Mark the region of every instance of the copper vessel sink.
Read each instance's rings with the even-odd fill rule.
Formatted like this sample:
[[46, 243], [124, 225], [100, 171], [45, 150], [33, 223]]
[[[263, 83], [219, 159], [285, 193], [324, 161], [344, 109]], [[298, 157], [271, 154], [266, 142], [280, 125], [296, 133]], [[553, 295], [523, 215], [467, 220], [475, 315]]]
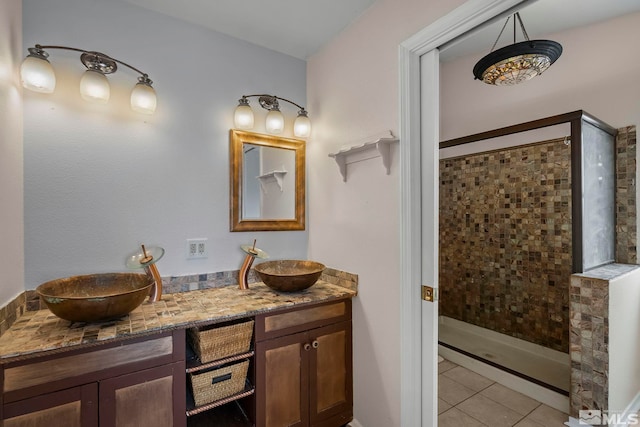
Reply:
[[139, 306], [149, 294], [150, 288], [154, 282], [152, 277], [144, 274], [130, 273], [104, 273], [69, 277], [46, 282], [37, 287], [36, 291], [52, 313], [63, 319], [75, 322], [97, 322], [115, 319], [126, 315]]
[[256, 265], [254, 269], [263, 282], [272, 289], [284, 292], [296, 292], [308, 288], [316, 283], [325, 268], [323, 264], [317, 262], [304, 260], [276, 260], [269, 261]]

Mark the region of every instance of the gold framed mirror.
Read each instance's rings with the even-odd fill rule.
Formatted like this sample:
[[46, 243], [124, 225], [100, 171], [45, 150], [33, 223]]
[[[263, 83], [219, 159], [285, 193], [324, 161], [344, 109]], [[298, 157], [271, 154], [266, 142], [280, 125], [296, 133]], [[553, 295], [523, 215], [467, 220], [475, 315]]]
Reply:
[[230, 231], [264, 231], [305, 230], [305, 142], [300, 140], [231, 129], [230, 134]]

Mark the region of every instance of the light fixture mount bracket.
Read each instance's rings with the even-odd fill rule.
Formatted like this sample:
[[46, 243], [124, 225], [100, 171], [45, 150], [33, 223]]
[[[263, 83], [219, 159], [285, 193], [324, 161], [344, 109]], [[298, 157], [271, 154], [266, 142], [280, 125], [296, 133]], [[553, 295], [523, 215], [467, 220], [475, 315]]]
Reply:
[[279, 104], [277, 98], [274, 96], [260, 96], [258, 101], [262, 108], [263, 108], [270, 111], [273, 110], [279, 111]]
[[30, 56], [32, 56], [37, 58], [46, 60], [49, 56], [50, 55], [39, 46], [41, 45], [36, 45], [35, 47], [29, 48], [28, 47], [29, 55]]
[[103, 74], [109, 74], [113, 73], [117, 71], [117, 64], [115, 60], [104, 54], [97, 52], [91, 51], [93, 52], [86, 52], [82, 53], [80, 59], [83, 64], [90, 70], [99, 72]]

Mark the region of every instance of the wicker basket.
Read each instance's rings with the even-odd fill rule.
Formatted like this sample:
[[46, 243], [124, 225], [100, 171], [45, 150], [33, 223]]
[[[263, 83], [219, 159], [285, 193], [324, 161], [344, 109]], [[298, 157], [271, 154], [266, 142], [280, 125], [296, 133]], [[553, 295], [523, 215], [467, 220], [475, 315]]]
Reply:
[[253, 331], [254, 320], [251, 321], [229, 325], [229, 326], [218, 327], [206, 330], [199, 330], [195, 328], [189, 329], [189, 336], [192, 348], [202, 363], [206, 363], [234, 355], [249, 352]]
[[250, 361], [246, 360], [241, 362], [228, 365], [222, 367], [211, 371], [204, 371], [190, 374], [195, 406], [201, 406], [232, 395], [241, 392], [244, 388], [249, 362]]

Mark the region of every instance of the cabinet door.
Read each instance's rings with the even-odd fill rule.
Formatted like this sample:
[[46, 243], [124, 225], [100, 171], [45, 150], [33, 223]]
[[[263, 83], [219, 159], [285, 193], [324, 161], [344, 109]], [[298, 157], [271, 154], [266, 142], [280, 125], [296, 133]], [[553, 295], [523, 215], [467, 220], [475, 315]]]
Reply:
[[352, 420], [353, 392], [352, 369], [352, 341], [351, 322], [347, 321], [309, 331], [312, 348], [308, 353], [310, 361], [309, 372], [310, 383], [309, 387], [310, 397], [310, 425], [341, 426]]
[[186, 406], [185, 367], [183, 361], [170, 364], [105, 380], [100, 382], [100, 427], [184, 427], [186, 423]]
[[98, 426], [98, 387], [97, 383], [90, 384], [47, 394], [7, 404], [3, 407], [4, 422], [0, 424], [6, 427], [71, 427]]
[[308, 343], [308, 333], [300, 333], [256, 343], [256, 427], [294, 427], [307, 426], [309, 421], [308, 414], [308, 357], [304, 345]]

